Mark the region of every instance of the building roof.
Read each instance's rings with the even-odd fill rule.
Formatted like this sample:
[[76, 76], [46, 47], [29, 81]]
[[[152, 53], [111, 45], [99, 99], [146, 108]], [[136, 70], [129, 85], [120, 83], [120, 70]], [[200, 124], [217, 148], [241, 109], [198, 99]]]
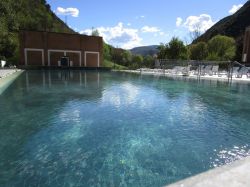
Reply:
[[90, 37], [103, 38], [100, 36], [95, 36], [83, 34], [77, 33], [78, 32], [73, 33], [59, 32], [44, 31], [36, 30], [21, 30], [20, 28], [19, 32], [21, 33], [22, 32], [37, 32], [42, 33], [40, 32], [47, 33], [57, 34], [72, 35], [76, 35], [81, 36]]

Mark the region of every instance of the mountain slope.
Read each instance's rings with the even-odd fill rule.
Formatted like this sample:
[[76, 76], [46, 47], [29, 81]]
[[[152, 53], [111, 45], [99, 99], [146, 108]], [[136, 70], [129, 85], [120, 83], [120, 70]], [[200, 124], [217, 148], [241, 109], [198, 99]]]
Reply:
[[152, 55], [157, 54], [158, 50], [158, 48], [157, 50], [158, 45], [152, 45], [150, 46], [143, 46], [134, 48], [130, 50], [132, 54], [137, 55], [135, 54], [139, 55], [137, 54], [144, 56], [148, 55]]
[[239, 60], [241, 59], [243, 45], [244, 35], [246, 27], [250, 26], [250, 1], [248, 0], [242, 8], [240, 9], [234, 14], [230, 16], [226, 17], [218, 22], [197, 39], [192, 42], [196, 43], [200, 41], [207, 41], [216, 35], [220, 34], [232, 37], [236, 40], [237, 46], [237, 54], [236, 59]]
[[0, 58], [6, 58], [12, 61], [18, 61], [18, 48], [19, 44], [18, 37], [18, 31], [21, 30], [51, 31], [56, 32], [74, 33], [75, 32], [71, 29], [51, 11], [50, 6], [45, 0], [5, 0], [0, 2]]

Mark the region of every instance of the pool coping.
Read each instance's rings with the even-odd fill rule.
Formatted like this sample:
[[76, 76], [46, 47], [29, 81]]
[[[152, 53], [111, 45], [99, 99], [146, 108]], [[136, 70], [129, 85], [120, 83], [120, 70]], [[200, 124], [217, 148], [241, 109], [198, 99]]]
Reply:
[[18, 67], [19, 69], [28, 70], [85, 70], [102, 71], [111, 71], [111, 68], [109, 67], [67, 67], [51, 66], [25, 66], [19, 65]]
[[189, 178], [180, 181], [166, 186], [164, 187], [220, 187], [224, 186], [231, 187], [246, 187], [250, 186], [250, 156], [246, 157], [241, 160], [236, 161], [224, 166], [216, 168]]
[[[0, 95], [7, 89], [16, 78], [24, 72], [24, 70], [17, 69], [13, 69], [13, 72], [9, 74], [8, 74], [5, 76], [0, 78]], [[1, 68], [0, 70], [1, 72]]]

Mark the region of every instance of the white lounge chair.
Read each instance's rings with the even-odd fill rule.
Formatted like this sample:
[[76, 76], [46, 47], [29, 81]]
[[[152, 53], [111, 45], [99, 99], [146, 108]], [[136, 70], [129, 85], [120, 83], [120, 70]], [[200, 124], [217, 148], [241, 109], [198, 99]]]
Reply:
[[206, 65], [201, 71], [201, 75], [204, 75], [202, 76], [209, 74], [209, 71], [210, 73], [212, 69], [212, 65]]
[[241, 67], [234, 66], [232, 70], [232, 77], [237, 77], [238, 72], [240, 68]]
[[185, 67], [182, 69], [182, 75], [185, 76], [189, 76], [190, 71], [191, 67], [191, 65], [189, 65]]
[[216, 66], [212, 66], [212, 68], [210, 72], [209, 73], [210, 76], [215, 75], [219, 74], [218, 73], [219, 67], [219, 65], [214, 65]]
[[241, 67], [238, 71], [237, 75], [236, 73], [236, 78], [242, 78], [244, 74], [245, 75], [248, 77], [247, 74], [248, 76], [249, 69], [246, 67]]
[[180, 71], [181, 66], [174, 66], [174, 67], [171, 71], [172, 74], [178, 74]]
[[197, 69], [195, 70], [194, 75], [202, 75], [200, 74], [204, 71], [205, 65], [199, 65]]

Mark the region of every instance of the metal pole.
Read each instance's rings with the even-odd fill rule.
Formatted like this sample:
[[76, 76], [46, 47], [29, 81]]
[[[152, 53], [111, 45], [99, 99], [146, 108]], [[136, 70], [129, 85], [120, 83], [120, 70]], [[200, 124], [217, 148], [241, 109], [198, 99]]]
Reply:
[[231, 81], [232, 83], [233, 71], [233, 62], [232, 61], [230, 62], [231, 66]]

